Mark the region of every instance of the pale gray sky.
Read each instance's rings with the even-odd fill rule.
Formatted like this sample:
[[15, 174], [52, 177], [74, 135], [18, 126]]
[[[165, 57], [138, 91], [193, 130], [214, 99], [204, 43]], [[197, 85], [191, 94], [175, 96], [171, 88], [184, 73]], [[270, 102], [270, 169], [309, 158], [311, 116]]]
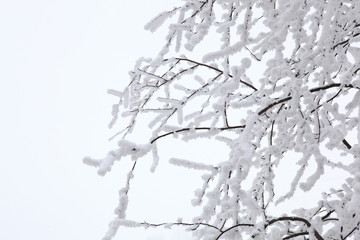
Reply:
[[[99, 240], [106, 231], [108, 222], [114, 217], [113, 210], [117, 204], [118, 190], [122, 186], [129, 163], [122, 163], [112, 172], [104, 177], [96, 176], [96, 170], [81, 163], [84, 156], [101, 157], [116, 144], [107, 140], [114, 133], [107, 129], [112, 105], [117, 100], [105, 93], [108, 88], [121, 89], [129, 80], [127, 72], [132, 69], [135, 60], [142, 56], [154, 56], [160, 48], [164, 37], [164, 32], [151, 34], [143, 30], [143, 25], [156, 14], [173, 6], [176, 0], [101, 1], [87, 0], [31, 0], [0, 1], [0, 108], [1, 112], [0, 141], [1, 172], [0, 177], [0, 239], [11, 240], [33, 239], [40, 240], [73, 240], [78, 239]], [[179, 170], [178, 174], [186, 173], [186, 179], [178, 177], [164, 163], [160, 163], [156, 178], [148, 172], [150, 163], [138, 172], [137, 184], [146, 188], [132, 188], [133, 205], [129, 206], [129, 217], [138, 220], [147, 219], [160, 222], [185, 213], [193, 192], [192, 184], [197, 180], [189, 178], [188, 173]], [[179, 232], [169, 233], [142, 232], [137, 229], [127, 230], [122, 228], [116, 238], [121, 240], [188, 239]], [[209, 148], [201, 152], [201, 157], [217, 157], [219, 147]], [[177, 150], [184, 155], [193, 154], [177, 142]], [[168, 190], [170, 185], [174, 192], [159, 198], [160, 194]], [[164, 150], [165, 159], [171, 157], [173, 153]], [[179, 193], [175, 194], [178, 189], [189, 189]]]
[[[117, 189], [121, 187], [121, 176], [114, 174], [102, 178], [96, 175], [96, 170], [82, 164], [82, 158], [87, 155], [96, 156], [103, 156], [114, 144], [107, 141], [112, 133], [106, 129], [110, 118], [111, 104], [117, 100], [106, 94], [108, 88], [121, 89], [128, 81], [127, 72], [132, 69], [135, 60], [143, 55], [148, 56], [154, 55], [160, 47], [162, 36], [150, 34], [143, 29], [143, 25], [157, 13], [172, 6], [174, 1], [120, 1], [68, 0], [54, 1], [38, 0], [32, 1], [14, 0], [12, 1], [0, 1], [0, 107], [1, 111], [0, 140], [1, 173], [0, 178], [0, 239], [18, 240], [23, 239], [51, 240], [100, 239], [106, 230], [108, 222], [113, 218], [113, 210], [117, 203]], [[121, 239], [135, 239], [132, 235], [135, 231], [125, 233]]]

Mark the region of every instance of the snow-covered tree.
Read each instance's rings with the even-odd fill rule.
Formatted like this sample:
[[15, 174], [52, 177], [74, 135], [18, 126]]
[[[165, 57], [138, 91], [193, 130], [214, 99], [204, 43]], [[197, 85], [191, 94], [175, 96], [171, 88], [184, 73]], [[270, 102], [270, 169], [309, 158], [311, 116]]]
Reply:
[[[133, 165], [128, 174], [126, 183], [120, 191], [119, 205], [116, 209], [116, 218], [112, 221], [104, 239], [112, 239], [120, 226], [139, 227], [157, 227], [165, 224], [134, 221], [126, 218], [126, 214], [132, 179], [138, 177], [134, 172], [142, 157], [152, 154], [153, 162], [151, 169], [156, 175], [156, 167], [161, 163], [158, 152], [166, 145], [166, 139], [176, 137], [180, 140], [191, 142], [189, 148], [196, 146], [197, 138], [207, 138], [227, 145], [229, 151], [216, 163], [210, 163], [203, 159], [180, 159], [175, 157], [169, 160], [174, 165], [198, 170], [202, 174], [203, 184], [196, 190], [192, 204], [202, 209], [201, 214], [194, 216], [188, 223], [182, 220], [166, 223], [167, 227], [182, 226], [193, 233], [195, 239], [219, 240], [224, 239], [360, 239], [360, 9], [360, 0], [183, 0], [179, 6], [162, 13], [150, 21], [144, 28], [153, 32], [166, 23], [168, 30], [164, 46], [155, 58], [140, 58], [131, 72], [131, 81], [123, 91], [110, 90], [120, 101], [113, 106], [111, 127], [117, 128], [126, 121], [126, 126], [114, 137], [119, 139], [118, 148], [112, 151], [103, 159], [84, 158], [84, 163], [97, 167], [99, 175], [104, 175], [112, 169], [113, 163], [127, 156], [132, 158]], [[324, 187], [312, 208], [303, 208], [301, 199], [297, 200], [298, 209], [276, 211], [281, 204], [294, 198], [298, 192], [310, 192], [330, 171], [330, 187]], [[135, 129], [151, 128], [151, 134], [133, 142], [129, 140]], [[279, 181], [290, 189], [281, 194], [277, 178], [285, 178]], [[287, 175], [280, 168], [283, 163], [292, 165], [286, 169]], [[334, 185], [331, 181], [333, 172], [339, 173]], [[122, 123], [117, 122], [119, 115]]]

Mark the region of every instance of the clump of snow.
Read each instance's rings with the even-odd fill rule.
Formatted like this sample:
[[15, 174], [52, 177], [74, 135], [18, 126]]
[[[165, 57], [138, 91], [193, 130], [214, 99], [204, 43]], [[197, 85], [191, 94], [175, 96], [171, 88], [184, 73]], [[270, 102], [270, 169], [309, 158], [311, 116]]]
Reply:
[[127, 140], [122, 140], [118, 142], [118, 144], [119, 148], [115, 150], [109, 152], [105, 158], [101, 159], [93, 159], [89, 157], [85, 157], [83, 160], [84, 163], [90, 166], [93, 166], [98, 168], [98, 174], [102, 176], [104, 176], [107, 172], [111, 171], [111, 169], [115, 161], [119, 161], [122, 158], [126, 156], [130, 156], [132, 160], [135, 160], [143, 156], [148, 153], [151, 149], [152, 145], [150, 144], [145, 144], [139, 145]]

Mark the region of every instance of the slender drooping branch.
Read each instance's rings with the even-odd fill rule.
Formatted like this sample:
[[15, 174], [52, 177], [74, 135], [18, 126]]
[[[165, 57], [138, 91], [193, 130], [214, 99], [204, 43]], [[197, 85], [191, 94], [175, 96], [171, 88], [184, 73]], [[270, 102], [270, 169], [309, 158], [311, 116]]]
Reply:
[[232, 230], [233, 229], [240, 227], [252, 227], [256, 226], [253, 224], [248, 223], [250, 224], [248, 224], [245, 223], [241, 224], [237, 224], [223, 231], [219, 234], [215, 240], [219, 240], [222, 235]]
[[[226, 130], [241, 129], [246, 127], [246, 125], [240, 125], [238, 126], [232, 126], [220, 128], [201, 127], [193, 128], [184, 128], [166, 133], [158, 136], [151, 140], [150, 143], [152, 144], [157, 141], [157, 140], [166, 136], [171, 135], [177, 133], [193, 130], [199, 131], [200, 130], [218, 130], [222, 131]], [[275, 106], [288, 101], [292, 99], [292, 95], [287, 97], [283, 98], [272, 103], [267, 106], [259, 111], [257, 114], [260, 116], [264, 114], [267, 111]], [[335, 83], [320, 87], [318, 87], [309, 90], [311, 93], [329, 89], [331, 88], [340, 87], [341, 85], [342, 84]], [[342, 140], [343, 144], [348, 148], [346, 149], [351, 149], [352, 147], [350, 143], [345, 139]], [[347, 88], [351, 88], [360, 89], [359, 87], [354, 87], [353, 85], [349, 84], [347, 85], [343, 85], [343, 86]], [[213, 70], [222, 71], [216, 68]], [[207, 66], [212, 68], [211, 66], [205, 65]], [[192, 62], [194, 61], [190, 60], [188, 60]], [[183, 59], [186, 60], [188, 59]], [[200, 64], [202, 63], [197, 63]]]
[[194, 130], [196, 131], [207, 130], [214, 130], [223, 131], [228, 130], [241, 129], [245, 128], [245, 125], [240, 125], [238, 126], [232, 126], [220, 128], [201, 127], [189, 128], [184, 128], [177, 130], [169, 132], [166, 133], [158, 136], [151, 140], [150, 143], [152, 144], [158, 140], [159, 139], [167, 136], [170, 135], [182, 132]]
[[[266, 228], [271, 225], [277, 222], [282, 221], [299, 221], [304, 223], [308, 228], [312, 227], [311, 223], [307, 220], [303, 218], [297, 217], [278, 217], [280, 218], [273, 219], [269, 221], [267, 225], [265, 225], [265, 229]], [[320, 235], [316, 229], [314, 229], [314, 233], [315, 237], [319, 240], [324, 240], [322, 236]]]
[[157, 223], [139, 222], [141, 223], [136, 223], [140, 226], [145, 228], [152, 227], [156, 227], [167, 226], [165, 227], [174, 226], [182, 226], [189, 227], [194, 226], [192, 227], [198, 228], [199, 226], [203, 226], [216, 229], [216, 230], [221, 231], [219, 228], [213, 225], [205, 223], [188, 223], [184, 222], [166, 223]]
[[[273, 219], [267, 222], [264, 226], [265, 229], [274, 224], [277, 222], [288, 221], [296, 221], [303, 222], [308, 228], [312, 227], [311, 223], [307, 220], [303, 218], [297, 217], [293, 217], [287, 216], [289, 217], [281, 217]], [[222, 235], [236, 228], [245, 226], [247, 227], [251, 227], [256, 226], [253, 224], [237, 224], [225, 230], [220, 233], [215, 240], [219, 240]], [[319, 240], [324, 240], [322, 236], [320, 235], [316, 229], [314, 229], [314, 233], [315, 237]], [[299, 235], [302, 235], [309, 234], [308, 232], [304, 232]], [[287, 238], [283, 238], [285, 239], [289, 239], [290, 237], [289, 235]], [[255, 235], [251, 237], [253, 238], [256, 236]]]
[[[175, 58], [180, 61], [185, 61], [201, 66], [203, 66], [218, 72], [222, 74], [225, 72], [217, 68], [210, 65], [206, 64], [196, 61], [185, 58]], [[259, 90], [258, 89], [252, 85], [240, 79], [240, 83], [241, 83], [247, 86], [255, 91]], [[229, 74], [227, 75], [232, 78], [233, 78], [233, 75]]]
[[286, 237], [283, 238], [283, 240], [285, 240], [293, 238], [300, 236], [308, 235], [310, 233], [308, 232], [298, 232], [300, 233], [295, 233]]
[[[352, 88], [360, 90], [360, 87], [355, 87], [352, 85], [351, 84], [343, 85], [339, 83], [335, 83], [331, 84], [320, 87], [313, 88], [308, 91], [312, 93], [333, 88], [342, 86], [346, 88]], [[259, 116], [262, 115], [268, 110], [277, 105], [288, 101], [292, 99], [292, 96], [288, 96], [288, 97], [283, 98], [276, 101], [270, 104], [264, 108], [259, 111], [258, 114]]]

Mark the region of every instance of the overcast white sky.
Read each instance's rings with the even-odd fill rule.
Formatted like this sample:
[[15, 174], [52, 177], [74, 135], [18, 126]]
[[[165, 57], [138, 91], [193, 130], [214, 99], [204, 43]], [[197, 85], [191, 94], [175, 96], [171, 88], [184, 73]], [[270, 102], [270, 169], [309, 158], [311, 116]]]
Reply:
[[[83, 165], [81, 160], [85, 155], [102, 157], [114, 144], [107, 141], [111, 134], [106, 128], [110, 118], [111, 105], [116, 100], [106, 94], [108, 88], [121, 89], [128, 81], [127, 72], [132, 69], [135, 60], [142, 56], [153, 56], [159, 49], [163, 35], [152, 35], [143, 30], [143, 25], [159, 12], [172, 6], [175, 1], [147, 0], [128, 1], [114, 0], [99, 1], [91, 0], [36, 0], [32, 1], [20, 0], [0, 1], [0, 109], [1, 113], [0, 136], [1, 171], [0, 176], [0, 238], [12, 240], [29, 239], [50, 240], [100, 239], [106, 230], [108, 222], [113, 218], [113, 210], [117, 203], [117, 191], [121, 184], [122, 177], [116, 173], [102, 178], [96, 175], [95, 169]], [[143, 235], [136, 235], [139, 231], [125, 231], [116, 239], [161, 239], [159, 235], [147, 234], [153, 237], [148, 238]]]
[[[40, 240], [73, 240], [77, 239], [100, 240], [107, 228], [107, 224], [113, 217], [113, 210], [117, 204], [117, 191], [122, 185], [129, 163], [121, 163], [114, 172], [104, 177], [96, 176], [96, 170], [81, 163], [84, 156], [101, 157], [116, 143], [106, 140], [113, 134], [106, 128], [110, 119], [111, 105], [117, 100], [106, 94], [108, 88], [121, 89], [129, 80], [127, 72], [132, 69], [135, 60], [142, 56], [154, 56], [161, 46], [164, 35], [161, 33], [151, 34], [143, 30], [143, 25], [158, 13], [173, 6], [176, 0], [142, 0], [132, 1], [110, 0], [101, 1], [89, 0], [36, 0], [32, 1], [20, 0], [0, 1], [0, 109], [1, 113], [0, 136], [0, 239], [11, 240], [33, 239]], [[195, 180], [185, 175], [187, 179], [178, 178], [161, 162], [158, 171], [159, 178], [150, 177], [149, 166], [140, 169], [136, 183], [146, 188], [132, 189], [133, 205], [129, 207], [129, 217], [138, 220], [148, 219], [153, 221], [170, 220], [177, 215], [183, 215], [191, 197], [193, 188], [178, 195], [172, 193], [159, 199], [159, 194], [170, 189], [187, 189], [189, 183], [193, 184]], [[179, 233], [155, 233], [121, 229], [116, 239], [127, 240], [190, 239]], [[216, 157], [218, 147], [209, 147], [201, 153], [203, 157]], [[184, 146], [176, 145], [182, 154], [190, 154]], [[163, 153], [171, 158], [171, 153]], [[173, 206], [175, 199], [179, 204]]]

